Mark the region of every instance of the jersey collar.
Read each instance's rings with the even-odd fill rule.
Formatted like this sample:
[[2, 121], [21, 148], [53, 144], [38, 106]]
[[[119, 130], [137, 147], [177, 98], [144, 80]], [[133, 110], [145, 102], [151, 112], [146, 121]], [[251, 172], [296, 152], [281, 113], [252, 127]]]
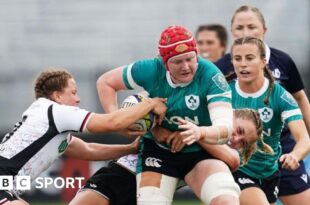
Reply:
[[173, 88], [181, 87], [185, 87], [191, 83], [193, 81], [191, 81], [187, 83], [179, 83], [177, 84], [173, 83], [169, 72], [167, 70], [166, 73], [166, 78], [169, 85]]
[[236, 91], [241, 97], [248, 98], [248, 97], [257, 98], [261, 96], [267, 91], [269, 84], [269, 79], [265, 78], [264, 83], [261, 89], [254, 93], [247, 93], [241, 90], [241, 88], [240, 88], [238, 80], [236, 80], [236, 84], [235, 85]]
[[265, 47], [266, 57], [267, 65], [269, 63], [271, 52], [270, 47], [264, 42]]

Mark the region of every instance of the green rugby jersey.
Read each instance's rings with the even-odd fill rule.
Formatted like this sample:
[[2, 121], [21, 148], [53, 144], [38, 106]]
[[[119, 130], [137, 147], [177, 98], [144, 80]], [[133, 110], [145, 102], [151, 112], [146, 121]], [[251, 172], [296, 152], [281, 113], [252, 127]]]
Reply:
[[[264, 141], [274, 149], [274, 155], [267, 154], [257, 150], [252, 156], [247, 164], [239, 168], [239, 170], [252, 177], [259, 179], [263, 179], [273, 174], [278, 168], [278, 160], [281, 154], [280, 136], [284, 123], [288, 123], [292, 121], [302, 119], [302, 114], [295, 100], [280, 84], [276, 83], [270, 96], [269, 101], [269, 105], [265, 105], [263, 101], [267, 93], [269, 82], [266, 78], [263, 86], [257, 93], [245, 93], [241, 90], [237, 81], [232, 81], [230, 85], [232, 92], [233, 109], [242, 108], [250, 108], [258, 110], [264, 127], [263, 133]], [[257, 146], [261, 147], [261, 143], [259, 141]]]
[[[127, 88], [132, 89], [142, 88], [148, 92], [150, 97], [156, 97], [167, 98], [167, 108], [166, 116], [162, 124], [163, 127], [176, 132], [178, 129], [177, 118], [182, 118], [201, 126], [207, 126], [211, 125], [211, 122], [207, 105], [213, 102], [227, 102], [231, 103], [231, 92], [228, 84], [223, 75], [214, 64], [209, 61], [199, 58], [198, 61], [198, 67], [194, 77], [190, 83], [178, 85], [173, 84], [170, 77], [161, 58], [153, 58], [155, 59], [150, 59], [138, 61], [125, 67], [123, 74], [123, 79]], [[186, 146], [181, 152], [190, 152], [200, 150], [202, 149], [198, 143], [196, 143], [190, 146]], [[153, 135], [149, 132], [144, 136], [153, 140]], [[159, 144], [165, 148], [169, 148], [168, 144]]]

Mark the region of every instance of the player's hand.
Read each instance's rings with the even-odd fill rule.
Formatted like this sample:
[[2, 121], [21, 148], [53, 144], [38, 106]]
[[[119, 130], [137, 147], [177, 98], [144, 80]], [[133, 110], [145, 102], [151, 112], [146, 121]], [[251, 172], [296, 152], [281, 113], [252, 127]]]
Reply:
[[142, 137], [137, 137], [133, 142], [129, 144], [131, 152], [129, 153], [134, 154], [138, 153], [140, 142], [140, 138]]
[[282, 169], [283, 168], [290, 170], [295, 170], [300, 166], [299, 162], [297, 158], [294, 154], [290, 153], [286, 153], [288, 154], [283, 154], [280, 158], [279, 160], [282, 165]]
[[125, 136], [130, 139], [135, 139], [140, 136], [144, 136], [142, 135], [146, 134], [147, 131], [142, 131], [135, 129], [134, 125], [132, 125], [127, 128], [119, 131], [118, 133], [124, 136]]
[[181, 136], [179, 131], [177, 131], [172, 133], [171, 133], [167, 139], [166, 142], [171, 145], [171, 152], [175, 153], [181, 151], [184, 147], [187, 144], [183, 142], [183, 140], [182, 136]]
[[157, 122], [160, 126], [165, 116], [167, 108], [165, 102], [166, 104], [167, 100], [166, 98], [161, 98], [155, 97], [157, 98], [149, 98], [154, 101], [155, 101], [155, 106], [152, 111], [154, 113], [157, 115]]
[[167, 139], [171, 133], [172, 132], [160, 126], [156, 125], [151, 131], [153, 136], [156, 140], [157, 141], [161, 143], [166, 143]]
[[201, 137], [201, 132], [200, 128], [196, 125], [188, 121], [184, 120], [180, 118], [178, 118], [179, 124], [180, 122], [179, 129], [183, 129], [184, 131], [183, 130], [180, 134], [184, 140], [182, 141], [188, 145], [194, 144], [192, 143], [199, 141]]

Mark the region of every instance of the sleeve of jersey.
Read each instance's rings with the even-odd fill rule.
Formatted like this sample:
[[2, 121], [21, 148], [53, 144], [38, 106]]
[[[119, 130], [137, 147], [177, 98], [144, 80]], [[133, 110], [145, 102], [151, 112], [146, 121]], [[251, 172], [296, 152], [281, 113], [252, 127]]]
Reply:
[[78, 107], [62, 105], [57, 105], [59, 106], [53, 106], [53, 115], [55, 124], [57, 129], [60, 133], [68, 131], [83, 132], [87, 131], [86, 126], [90, 117], [92, 113], [83, 109], [78, 108]]
[[303, 117], [300, 109], [299, 108], [297, 103], [291, 94], [283, 88], [281, 88], [280, 91], [280, 98], [278, 98], [277, 106], [278, 104], [281, 110], [281, 119], [286, 123], [288, 123], [292, 121], [303, 119]]
[[231, 103], [231, 92], [230, 87], [227, 82], [224, 76], [221, 72], [217, 71], [219, 72], [215, 72], [213, 76], [211, 76], [211, 79], [207, 79], [207, 80], [206, 84], [208, 85], [207, 94], [206, 96], [208, 104], [215, 102], [227, 102]]
[[303, 89], [304, 89], [304, 85], [301, 77], [295, 63], [294, 62], [290, 57], [291, 56], [287, 56], [286, 66], [289, 70], [289, 76], [287, 86], [286, 86], [288, 91], [291, 93], [294, 93], [299, 91]]
[[125, 84], [128, 89], [142, 89], [147, 90], [147, 88], [151, 87], [153, 83], [156, 78], [156, 63], [154, 59], [148, 59], [150, 60], [145, 60], [137, 61], [131, 64], [126, 66], [123, 72], [123, 80]]

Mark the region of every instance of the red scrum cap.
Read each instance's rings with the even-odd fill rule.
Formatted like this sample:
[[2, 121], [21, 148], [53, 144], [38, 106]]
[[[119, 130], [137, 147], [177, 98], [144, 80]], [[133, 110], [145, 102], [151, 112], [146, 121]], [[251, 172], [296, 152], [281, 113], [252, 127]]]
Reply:
[[169, 59], [169, 58], [185, 53], [193, 51], [197, 52], [196, 42], [191, 32], [185, 28], [181, 26], [171, 26], [167, 28], [161, 33], [161, 35], [158, 46], [160, 55], [161, 55], [166, 66], [168, 69], [167, 63]]

